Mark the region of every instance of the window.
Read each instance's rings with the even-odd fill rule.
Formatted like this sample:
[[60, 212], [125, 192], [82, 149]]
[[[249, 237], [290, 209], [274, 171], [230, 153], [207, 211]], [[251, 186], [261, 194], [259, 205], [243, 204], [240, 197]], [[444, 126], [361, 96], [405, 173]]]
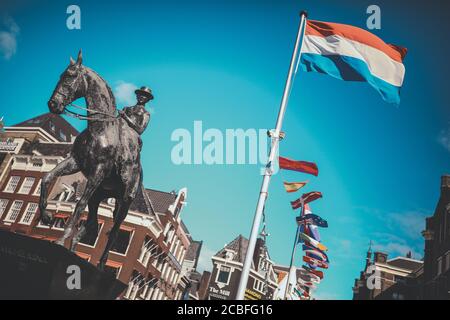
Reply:
[[172, 233], [173, 231], [174, 233], [174, 227], [171, 225], [169, 230], [168, 231], [165, 235], [164, 240], [165, 243], [167, 243]]
[[270, 264], [269, 263], [266, 259], [267, 258], [261, 257], [259, 263], [259, 269], [257, 270], [265, 272], [269, 271]]
[[34, 184], [35, 180], [35, 178], [33, 177], [26, 177], [18, 193], [23, 194], [29, 194]]
[[15, 222], [20, 212], [21, 208], [23, 204], [23, 201], [17, 200], [13, 202], [7, 216], [6, 215], [5, 221], [11, 222]]
[[134, 269], [129, 282], [127, 290], [124, 296], [126, 299], [133, 300], [135, 299], [138, 292], [140, 288], [138, 287], [143, 284], [144, 284], [145, 278], [142, 274], [135, 270]]
[[41, 186], [41, 180], [39, 180], [36, 188], [33, 194], [33, 195], [38, 196], [40, 196]]
[[36, 203], [29, 203], [25, 212], [23, 216], [22, 215], [21, 223], [24, 224], [30, 225], [36, 213], [38, 206], [38, 204]]
[[[94, 234], [90, 235], [86, 234], [80, 239], [80, 243], [94, 247], [98, 238], [101, 228], [103, 224], [99, 222], [98, 227], [97, 234]], [[86, 222], [86, 220], [82, 220], [80, 223], [80, 225], [84, 225]]]
[[11, 176], [7, 185], [4, 190], [4, 192], [8, 192], [11, 193], [15, 192], [16, 189], [20, 180], [20, 176]]
[[0, 199], [0, 218], [1, 218], [7, 206], [8, 202], [8, 200], [4, 199]]
[[57, 229], [64, 230], [66, 223], [67, 222], [70, 215], [68, 214], [61, 213], [57, 213], [52, 217], [54, 217], [54, 221], [52, 227], [53, 229]]
[[115, 267], [106, 265], [104, 266], [104, 270], [107, 274], [108, 273], [112, 274], [116, 279], [119, 273], [120, 269], [119, 267]]
[[67, 141], [67, 138], [64, 132], [62, 131], [59, 132], [60, 137], [63, 141]]
[[229, 282], [231, 268], [226, 266], [221, 266], [219, 270], [218, 276], [216, 281], [221, 283], [228, 284]]
[[131, 237], [131, 231], [120, 229], [118, 233], [117, 238], [115, 242], [110, 251], [111, 251], [122, 254], [126, 254], [127, 249], [129, 245]]
[[148, 236], [146, 236], [143, 243], [138, 261], [142, 263], [145, 266], [147, 266], [149, 260], [154, 250], [157, 246], [154, 242], [152, 238]]
[[257, 291], [261, 293], [265, 293], [263, 292], [264, 288], [264, 282], [256, 279], [254, 279], [254, 281], [253, 288]]

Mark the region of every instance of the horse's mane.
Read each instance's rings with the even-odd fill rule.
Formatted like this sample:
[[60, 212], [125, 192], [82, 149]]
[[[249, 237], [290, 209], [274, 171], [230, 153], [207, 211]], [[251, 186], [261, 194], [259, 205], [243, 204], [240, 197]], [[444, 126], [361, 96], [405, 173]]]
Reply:
[[94, 70], [88, 67], [84, 66], [85, 69], [89, 71], [100, 79], [105, 85], [107, 89], [111, 99], [112, 105], [115, 111], [116, 107], [115, 97], [114, 95], [111, 88], [108, 84], [106, 80], [105, 80]]

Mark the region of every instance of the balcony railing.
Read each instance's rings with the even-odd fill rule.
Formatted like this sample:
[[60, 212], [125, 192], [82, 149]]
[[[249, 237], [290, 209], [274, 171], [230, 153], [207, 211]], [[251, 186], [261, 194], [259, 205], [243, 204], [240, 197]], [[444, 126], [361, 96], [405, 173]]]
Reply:
[[174, 255], [170, 252], [168, 252], [168, 256], [175, 266], [178, 272], [179, 271], [180, 271], [182, 267], [181, 265]]

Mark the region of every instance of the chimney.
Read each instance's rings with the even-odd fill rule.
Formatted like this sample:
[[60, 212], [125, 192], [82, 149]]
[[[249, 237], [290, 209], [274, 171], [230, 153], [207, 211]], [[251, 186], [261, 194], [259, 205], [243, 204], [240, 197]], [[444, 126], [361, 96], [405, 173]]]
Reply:
[[374, 262], [382, 263], [386, 263], [387, 261], [388, 254], [380, 252], [375, 252], [374, 255]]

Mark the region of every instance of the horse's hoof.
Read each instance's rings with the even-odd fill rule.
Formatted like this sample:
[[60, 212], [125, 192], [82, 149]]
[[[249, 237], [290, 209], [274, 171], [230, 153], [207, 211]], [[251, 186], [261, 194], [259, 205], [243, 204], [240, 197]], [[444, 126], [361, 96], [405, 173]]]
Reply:
[[105, 263], [99, 262], [97, 265], [97, 269], [101, 271], [104, 271], [104, 267]]
[[64, 246], [64, 241], [65, 243], [64, 239], [60, 239], [54, 242], [54, 243], [61, 246]]
[[76, 251], [76, 247], [78, 243], [79, 242], [75, 243], [70, 246], [70, 250], [71, 252], [75, 252]]

